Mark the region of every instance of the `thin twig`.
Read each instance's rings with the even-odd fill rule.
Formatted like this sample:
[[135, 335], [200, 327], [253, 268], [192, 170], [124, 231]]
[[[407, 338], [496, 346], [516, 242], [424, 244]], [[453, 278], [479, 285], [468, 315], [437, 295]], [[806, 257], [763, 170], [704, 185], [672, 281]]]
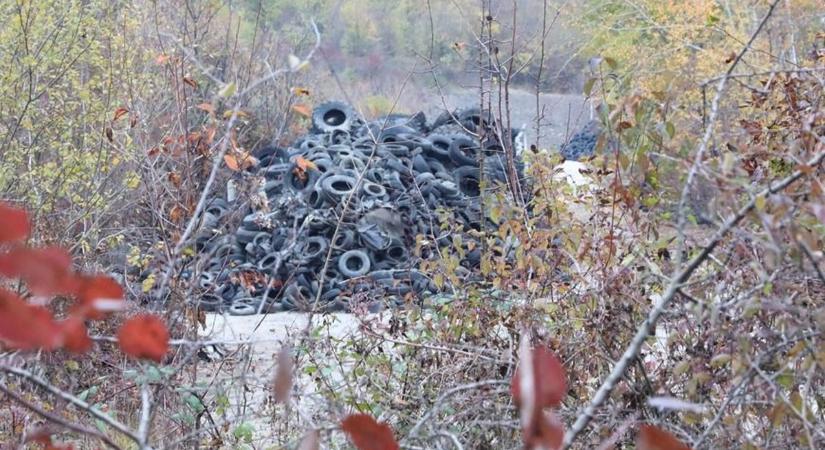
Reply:
[[140, 445], [141, 441], [137, 434], [125, 425], [109, 416], [99, 411], [83, 400], [73, 395], [59, 389], [46, 381], [26, 370], [1, 364], [0, 365], [0, 371], [15, 375], [30, 381], [63, 400], [70, 403], [116, 430], [135, 442]]
[[272, 71], [268, 75], [249, 84], [247, 88], [237, 95], [238, 100], [233, 108], [231, 116], [226, 126], [226, 135], [222, 141], [220, 149], [214, 156], [210, 173], [206, 183], [201, 193], [199, 200], [185, 229], [169, 256], [167, 267], [159, 283], [157, 292], [160, 308], [164, 307], [166, 302], [165, 291], [180, 255], [196, 227], [200, 222], [200, 218], [207, 204], [218, 173], [223, 164], [224, 158], [229, 148], [229, 137], [236, 121], [244, 98], [258, 86], [283, 74], [296, 72], [302, 68], [308, 60], [320, 46], [321, 40], [320, 33], [314, 21], [310, 21], [316, 36], [315, 46], [309, 51], [304, 60], [294, 66]]
[[693, 181], [701, 165], [711, 137], [714, 131], [714, 127], [719, 109], [719, 104], [728, 79], [751, 46], [773, 13], [780, 0], [774, 0], [769, 9], [762, 19], [747, 43], [737, 55], [723, 76], [719, 79], [714, 97], [711, 104], [711, 109], [706, 128], [680, 196], [677, 212], [678, 216], [677, 235], [677, 262], [682, 263], [685, 236], [684, 232], [686, 216], [685, 207]]
[[7, 388], [4, 384], [0, 383], [0, 390], [8, 396], [25, 407], [47, 420], [69, 430], [82, 434], [94, 437], [101, 440], [110, 447], [114, 449], [122, 449], [116, 444], [107, 436], [99, 431], [70, 422], [56, 415], [46, 411], [34, 404], [28, 401], [18, 394]]
[[[569, 448], [576, 436], [583, 431], [592, 419], [596, 409], [602, 405], [608, 398], [616, 384], [621, 380], [630, 364], [638, 355], [645, 341], [654, 328], [661, 315], [682, 286], [710, 255], [721, 242], [755, 207], [757, 198], [777, 193], [781, 191], [800, 179], [806, 176], [802, 170], [795, 172], [772, 187], [766, 188], [739, 210], [735, 215], [731, 216], [715, 234], [701, 252], [692, 258], [681, 271], [671, 277], [671, 282], [666, 290], [656, 301], [648, 316], [639, 326], [634, 336], [622, 356], [594, 395], [590, 403], [578, 417], [565, 436], [562, 449]], [[819, 166], [825, 158], [825, 150], [806, 163], [810, 167]]]

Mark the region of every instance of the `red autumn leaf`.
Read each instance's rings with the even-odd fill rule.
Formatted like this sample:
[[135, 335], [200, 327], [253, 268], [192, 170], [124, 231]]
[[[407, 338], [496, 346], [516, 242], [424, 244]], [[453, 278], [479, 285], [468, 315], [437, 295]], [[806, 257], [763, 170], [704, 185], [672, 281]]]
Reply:
[[104, 319], [107, 313], [120, 310], [125, 306], [124, 295], [122, 287], [113, 279], [107, 276], [96, 275], [78, 277], [79, 283], [79, 287], [76, 294], [78, 302], [76, 310], [81, 316], [89, 319], [98, 320]]
[[26, 438], [26, 442], [33, 442], [42, 445], [44, 450], [72, 450], [75, 448], [70, 445], [55, 445], [51, 437], [52, 431], [47, 428], [41, 428], [28, 435]]
[[[558, 406], [565, 396], [567, 391], [565, 371], [561, 362], [551, 351], [543, 347], [536, 347], [531, 352], [537, 408]], [[521, 404], [521, 394], [520, 369], [516, 368], [511, 387], [511, 392], [517, 405]]]
[[560, 418], [554, 413], [549, 411], [545, 412], [537, 411], [534, 419], [526, 431], [524, 429], [524, 440], [527, 448], [534, 449], [547, 449], [551, 450], [561, 448], [564, 436], [564, 427]]
[[342, 428], [358, 450], [397, 450], [400, 448], [394, 437], [393, 432], [387, 424], [379, 423], [367, 414], [353, 414], [346, 417], [342, 422]]
[[25, 210], [13, 208], [0, 202], [0, 244], [13, 242], [27, 239], [30, 232], [30, 224], [28, 216]]
[[278, 357], [278, 364], [274, 380], [273, 388], [274, 392], [274, 399], [276, 403], [286, 403], [289, 399], [292, 390], [293, 382], [293, 363], [291, 353], [289, 347], [285, 346], [280, 351]]
[[49, 350], [57, 348], [62, 344], [62, 338], [61, 327], [54, 321], [50, 312], [45, 307], [31, 305], [10, 291], [0, 288], [0, 341], [9, 347], [22, 350], [43, 349]]
[[72, 352], [79, 353], [84, 353], [92, 349], [92, 342], [82, 318], [77, 316], [73, 316], [62, 323], [63, 343], [64, 348]]
[[129, 112], [129, 109], [125, 107], [120, 107], [115, 110], [112, 121], [114, 122], [118, 120]]
[[170, 58], [169, 55], [168, 55], [161, 53], [155, 59], [155, 63], [158, 65], [162, 65], [166, 63]]
[[28, 289], [36, 295], [72, 294], [77, 287], [77, 283], [71, 273], [71, 257], [66, 251], [56, 247], [51, 247], [32, 249], [17, 247], [0, 256], [0, 274], [12, 278], [19, 278], [27, 283]]
[[140, 359], [148, 359], [156, 362], [160, 362], [168, 350], [169, 333], [164, 323], [158, 316], [150, 314], [141, 314], [130, 319], [121, 327], [118, 333], [118, 342], [123, 352], [132, 357]]
[[671, 434], [654, 426], [645, 424], [641, 426], [636, 439], [636, 450], [690, 450], [690, 447], [682, 443]]

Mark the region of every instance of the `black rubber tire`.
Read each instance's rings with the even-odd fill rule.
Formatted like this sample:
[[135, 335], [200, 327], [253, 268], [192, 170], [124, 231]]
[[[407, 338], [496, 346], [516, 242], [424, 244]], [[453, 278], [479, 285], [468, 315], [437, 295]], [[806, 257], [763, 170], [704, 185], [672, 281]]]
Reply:
[[[369, 255], [364, 250], [349, 250], [338, 257], [338, 269], [344, 279], [348, 279], [362, 276], [368, 273], [371, 265]], [[355, 265], [351, 264], [353, 261]]]
[[217, 312], [221, 310], [224, 302], [222, 298], [216, 295], [207, 293], [202, 296], [198, 301], [197, 306], [201, 311], [208, 312]]
[[335, 174], [325, 178], [319, 185], [320, 189], [329, 200], [334, 203], [338, 203], [345, 197], [351, 194], [357, 185], [357, 181], [355, 178], [341, 174]]
[[259, 271], [265, 274], [271, 274], [279, 257], [278, 253], [273, 252], [264, 256], [257, 261], [257, 267]]
[[251, 230], [244, 228], [246, 227], [241, 227], [236, 231], [235, 236], [238, 242], [242, 247], [249, 243], [253, 241], [257, 235], [262, 232], [259, 230]]
[[329, 247], [329, 242], [327, 238], [320, 236], [311, 236], [305, 240], [301, 245], [299, 257], [304, 261], [309, 262], [318, 260], [325, 256]]
[[312, 124], [315, 129], [325, 133], [332, 132], [336, 130], [349, 131], [356, 117], [355, 113], [351, 106], [343, 102], [337, 101], [329, 101], [315, 107], [312, 114]]
[[452, 141], [449, 150], [449, 156], [456, 166], [473, 166], [477, 167], [479, 162], [478, 159], [479, 145], [477, 141], [466, 136], [455, 136]]
[[235, 300], [230, 306], [227, 311], [228, 314], [234, 316], [248, 316], [252, 315], [257, 314], [257, 308], [251, 303], [245, 302], [242, 300]]
[[425, 149], [425, 154], [443, 163], [450, 163], [452, 162], [449, 151], [451, 143], [457, 135], [439, 134], [432, 134], [428, 136], [431, 146]]
[[354, 231], [350, 230], [339, 230], [337, 235], [333, 244], [333, 248], [339, 250], [348, 250], [355, 242], [355, 235]]
[[259, 160], [261, 167], [267, 167], [274, 163], [279, 163], [286, 162], [288, 157], [287, 152], [283, 149], [274, 145], [267, 145], [252, 152], [252, 155]]
[[238, 285], [231, 283], [225, 283], [218, 288], [218, 294], [221, 298], [223, 303], [231, 302], [237, 295], [239, 290]]
[[315, 187], [316, 182], [321, 175], [319, 171], [311, 169], [304, 172], [305, 179], [301, 179], [298, 175], [300, 172], [296, 169], [297, 165], [293, 164], [292, 167], [284, 179], [285, 184], [287, 188], [297, 192], [306, 192]]
[[404, 265], [408, 263], [409, 259], [409, 253], [406, 247], [402, 245], [391, 245], [385, 252], [387, 259], [399, 265]]
[[468, 197], [475, 198], [480, 195], [479, 176], [480, 178], [479, 169], [476, 167], [464, 166], [457, 168], [454, 172], [455, 182], [460, 192]]

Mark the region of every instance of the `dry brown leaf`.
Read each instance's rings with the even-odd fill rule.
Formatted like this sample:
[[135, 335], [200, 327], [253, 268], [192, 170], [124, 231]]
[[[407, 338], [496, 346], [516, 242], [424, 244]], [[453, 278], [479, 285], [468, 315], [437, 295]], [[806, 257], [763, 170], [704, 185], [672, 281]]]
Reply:
[[290, 397], [293, 385], [293, 364], [291, 352], [289, 347], [285, 345], [281, 349], [278, 356], [278, 362], [273, 387], [274, 399], [276, 403], [287, 403]]
[[302, 87], [295, 87], [291, 90], [295, 95], [304, 96], [309, 96], [310, 94], [310, 90], [306, 88]]
[[115, 110], [114, 115], [112, 120], [113, 122], [118, 120], [129, 112], [129, 109], [125, 107], [120, 107]]
[[113, 132], [112, 128], [108, 127], [106, 127], [104, 131], [106, 137], [109, 142], [112, 143], [113, 141]]
[[232, 155], [228, 154], [227, 153], [224, 157], [224, 161], [229, 169], [236, 172], [241, 170], [240, 165], [236, 157]]
[[213, 105], [209, 103], [204, 102], [197, 105], [196, 104], [196, 108], [206, 112], [210, 114], [214, 114], [215, 110]]
[[317, 167], [315, 163], [302, 157], [303, 156], [297, 156], [295, 160], [295, 165], [303, 171], [313, 170], [317, 170]]
[[312, 110], [311, 109], [308, 105], [304, 104], [296, 104], [292, 106], [292, 110], [298, 114], [306, 118], [310, 118], [312, 114]]
[[169, 181], [176, 187], [179, 188], [181, 184], [182, 180], [181, 176], [179, 173], [173, 172], [169, 172], [168, 177]]
[[651, 425], [644, 424], [641, 427], [636, 440], [636, 448], [639, 450], [690, 450], [690, 447], [681, 442], [668, 432]]
[[193, 88], [197, 89], [198, 85], [196, 81], [192, 78], [188, 76], [184, 76], [182, 80], [183, 80], [184, 83], [192, 87]]
[[171, 221], [176, 222], [180, 222], [183, 217], [183, 210], [179, 205], [175, 205], [170, 211], [169, 216]]

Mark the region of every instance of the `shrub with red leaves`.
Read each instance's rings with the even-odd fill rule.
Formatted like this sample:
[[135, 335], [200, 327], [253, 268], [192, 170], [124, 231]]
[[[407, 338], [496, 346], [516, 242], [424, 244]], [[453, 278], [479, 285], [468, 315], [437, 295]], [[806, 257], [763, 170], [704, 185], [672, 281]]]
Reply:
[[169, 334], [166, 325], [158, 316], [150, 314], [141, 314], [130, 319], [122, 325], [118, 333], [118, 342], [122, 351], [132, 357], [140, 359], [148, 359], [160, 363], [168, 350]]

